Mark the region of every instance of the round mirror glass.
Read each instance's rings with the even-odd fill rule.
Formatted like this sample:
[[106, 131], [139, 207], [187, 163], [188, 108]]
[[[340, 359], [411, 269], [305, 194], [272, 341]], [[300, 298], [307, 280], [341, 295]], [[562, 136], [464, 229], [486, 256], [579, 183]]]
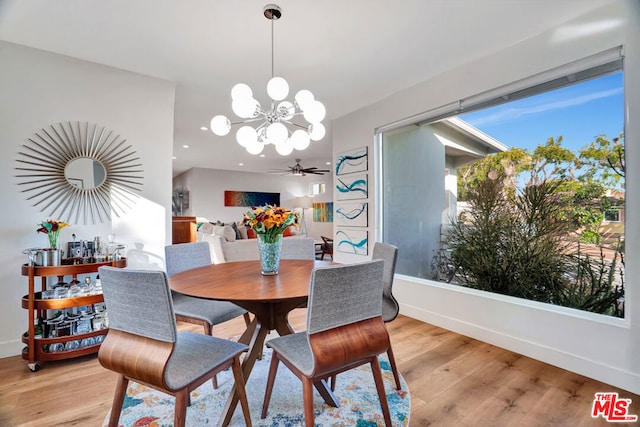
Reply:
[[68, 162], [65, 168], [65, 178], [69, 184], [79, 189], [88, 190], [100, 187], [104, 182], [106, 178], [106, 171], [104, 167], [100, 162], [88, 157], [79, 157]]

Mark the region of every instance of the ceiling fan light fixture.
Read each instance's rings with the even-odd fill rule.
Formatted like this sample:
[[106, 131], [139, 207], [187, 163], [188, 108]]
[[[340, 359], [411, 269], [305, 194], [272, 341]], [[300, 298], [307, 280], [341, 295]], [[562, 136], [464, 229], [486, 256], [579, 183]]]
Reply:
[[[328, 169], [319, 169], [316, 167], [311, 167], [307, 168], [303, 167], [300, 163], [302, 159], [295, 159], [296, 163], [294, 166], [290, 166], [286, 169], [277, 169], [268, 171], [267, 173], [284, 175], [305, 176], [308, 174], [317, 175], [323, 175], [331, 171]], [[277, 150], [280, 146], [276, 146]], [[285, 147], [280, 147], [281, 149]]]
[[[316, 141], [322, 139], [325, 135], [324, 127], [321, 123], [326, 115], [326, 108], [321, 102], [316, 100], [312, 92], [305, 89], [297, 91], [293, 102], [285, 101], [290, 91], [287, 81], [282, 77], [274, 76], [274, 50], [273, 23], [282, 16], [282, 10], [278, 5], [268, 4], [263, 9], [264, 16], [271, 21], [271, 78], [267, 84], [267, 92], [270, 98], [269, 107], [264, 109], [259, 102], [253, 96], [253, 92], [249, 86], [243, 83], [235, 84], [231, 90], [232, 106], [233, 112], [242, 120], [238, 122], [231, 122], [225, 115], [216, 115], [211, 121], [211, 131], [218, 136], [226, 136], [230, 131], [233, 124], [245, 124], [236, 133], [237, 142], [252, 154], [260, 154], [266, 144], [274, 144], [277, 152], [284, 156], [289, 155], [294, 149], [303, 150], [309, 147], [311, 140]], [[296, 123], [294, 119], [303, 117], [307, 124]], [[247, 123], [256, 123], [255, 128]], [[244, 128], [252, 128], [252, 132]]]

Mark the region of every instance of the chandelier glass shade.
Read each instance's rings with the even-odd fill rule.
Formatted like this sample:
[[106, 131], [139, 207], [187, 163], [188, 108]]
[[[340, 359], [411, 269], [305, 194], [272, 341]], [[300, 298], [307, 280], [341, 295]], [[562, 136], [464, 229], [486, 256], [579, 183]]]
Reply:
[[281, 11], [278, 5], [267, 5], [264, 9], [264, 14], [272, 23], [272, 77], [268, 82], [266, 88], [270, 99], [267, 106], [263, 108], [259, 101], [254, 98], [253, 92], [249, 86], [243, 83], [236, 84], [231, 91], [233, 113], [242, 120], [237, 122], [232, 122], [225, 115], [217, 115], [212, 118], [210, 128], [215, 135], [222, 136], [229, 134], [233, 125], [241, 124], [236, 133], [236, 141], [251, 154], [260, 154], [266, 145], [273, 144], [277, 152], [284, 156], [291, 154], [295, 150], [303, 150], [309, 147], [311, 141], [319, 141], [325, 136], [326, 130], [322, 123], [326, 114], [326, 110], [323, 104], [315, 99], [314, 95], [310, 91], [305, 89], [298, 91], [292, 101], [287, 100], [289, 93], [289, 86], [287, 81], [281, 77], [273, 76], [273, 22], [281, 16]]

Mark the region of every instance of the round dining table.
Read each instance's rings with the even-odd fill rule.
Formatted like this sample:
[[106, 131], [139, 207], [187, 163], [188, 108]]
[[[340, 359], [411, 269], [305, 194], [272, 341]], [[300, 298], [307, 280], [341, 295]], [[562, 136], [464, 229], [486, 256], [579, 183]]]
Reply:
[[[315, 267], [330, 266], [332, 262], [313, 260], [294, 260], [289, 259], [280, 261], [279, 275], [261, 275], [260, 261], [239, 261], [208, 265], [184, 271], [171, 276], [168, 280], [171, 290], [194, 297], [231, 302], [245, 309], [255, 316], [238, 341], [249, 346], [249, 351], [242, 363], [244, 378], [247, 382], [257, 358], [261, 356], [266, 336], [274, 329], [280, 335], [295, 333], [288, 321], [288, 314], [294, 309], [305, 305], [308, 298], [311, 273]], [[338, 407], [338, 402], [325, 381], [321, 380], [314, 385], [327, 404]], [[224, 410], [224, 420], [222, 425], [228, 425], [238, 402], [234, 387]]]

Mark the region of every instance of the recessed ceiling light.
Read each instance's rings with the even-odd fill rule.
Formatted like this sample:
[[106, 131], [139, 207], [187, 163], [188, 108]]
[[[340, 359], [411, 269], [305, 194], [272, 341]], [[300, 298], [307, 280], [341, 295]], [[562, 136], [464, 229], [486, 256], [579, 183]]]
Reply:
[[181, 146], [186, 149], [189, 148], [189, 145], [188, 145], [184, 144], [186, 145]]
[[201, 129], [199, 130], [206, 131], [209, 129], [207, 127], [203, 126], [199, 128]]
[[325, 165], [329, 165], [332, 163], [329, 161], [325, 163], [327, 164]]
[[172, 156], [172, 159], [175, 160], [176, 158], [176, 156]]
[[238, 166], [244, 166], [244, 163], [240, 162], [239, 164], [238, 162]]
[[264, 154], [260, 154], [259, 157], [263, 158], [266, 156]]

